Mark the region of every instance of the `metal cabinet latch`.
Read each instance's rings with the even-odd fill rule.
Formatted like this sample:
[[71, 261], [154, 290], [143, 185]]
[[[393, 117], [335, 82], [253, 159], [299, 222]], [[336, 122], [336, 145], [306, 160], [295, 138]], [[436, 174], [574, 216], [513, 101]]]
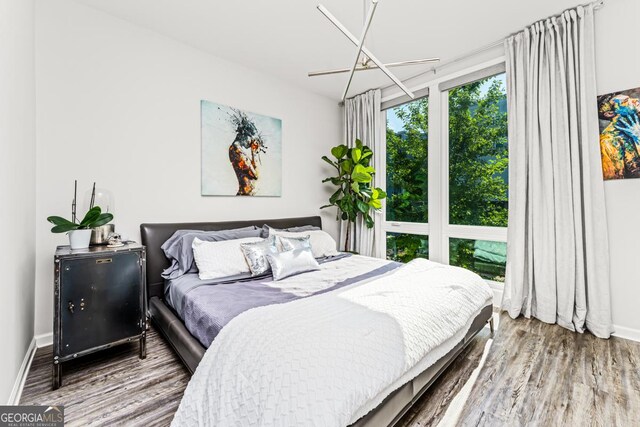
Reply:
[[69, 311], [72, 313], [74, 313], [75, 304], [74, 306], [73, 302], [69, 301], [68, 306]]

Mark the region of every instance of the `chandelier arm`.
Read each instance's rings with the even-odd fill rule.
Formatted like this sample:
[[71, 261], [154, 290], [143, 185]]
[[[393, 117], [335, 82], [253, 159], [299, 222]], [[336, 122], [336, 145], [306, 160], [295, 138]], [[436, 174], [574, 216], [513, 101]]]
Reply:
[[[394, 75], [386, 68], [384, 64], [380, 61], [364, 46], [362, 46], [362, 52], [374, 62], [396, 85], [412, 99], [414, 99], [415, 95]], [[319, 4], [317, 8], [322, 14], [348, 38], [351, 42], [357, 46], [360, 42], [345, 28], [323, 5]]]
[[[425, 59], [411, 60], [388, 63], [384, 64], [387, 68], [403, 66], [425, 64], [423, 63], [437, 62], [441, 59], [437, 58], [427, 58]], [[308, 77], [311, 77], [327, 75], [345, 73], [351, 70], [348, 68], [342, 68], [340, 69], [334, 69], [330, 70], [316, 71], [308, 72]], [[373, 65], [362, 66], [356, 67], [355, 71], [364, 71], [378, 69], [377, 65], [373, 64]]]
[[368, 12], [360, 38], [359, 42], [357, 45], [357, 50], [353, 64], [349, 72], [348, 80], [346, 86], [342, 95], [342, 101], [344, 102], [346, 98], [356, 68], [363, 48], [365, 39], [371, 24], [372, 19], [376, 9], [379, 0], [371, 0], [371, 5]]

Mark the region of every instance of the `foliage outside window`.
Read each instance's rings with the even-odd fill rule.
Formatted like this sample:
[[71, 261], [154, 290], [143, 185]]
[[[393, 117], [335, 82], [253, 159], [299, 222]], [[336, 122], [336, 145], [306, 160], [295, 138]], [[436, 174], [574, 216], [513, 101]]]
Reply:
[[428, 98], [422, 98], [387, 111], [386, 148], [386, 181], [387, 193], [386, 216], [388, 221], [397, 221], [419, 223], [428, 223], [427, 195], [428, 181], [427, 153], [428, 145]]
[[507, 201], [508, 178], [507, 112], [504, 73], [450, 90], [449, 95], [449, 218], [450, 224], [507, 227], [508, 199]]
[[402, 262], [408, 262], [415, 258], [428, 258], [429, 250], [429, 245], [428, 236], [400, 233], [387, 233], [386, 237], [387, 241], [387, 259]]

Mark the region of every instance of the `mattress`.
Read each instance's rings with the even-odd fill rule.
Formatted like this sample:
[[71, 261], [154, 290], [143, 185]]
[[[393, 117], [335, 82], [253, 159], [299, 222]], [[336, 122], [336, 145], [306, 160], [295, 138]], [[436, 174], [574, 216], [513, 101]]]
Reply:
[[213, 340], [230, 321], [242, 313], [254, 308], [275, 304], [280, 304], [321, 294], [387, 274], [400, 266], [397, 262], [355, 255], [342, 254], [338, 256], [320, 259], [320, 270], [290, 277], [276, 282], [270, 274], [254, 277], [247, 274], [215, 280], [200, 280], [197, 274], [188, 274], [166, 282], [165, 298], [184, 323], [186, 329], [207, 349]]

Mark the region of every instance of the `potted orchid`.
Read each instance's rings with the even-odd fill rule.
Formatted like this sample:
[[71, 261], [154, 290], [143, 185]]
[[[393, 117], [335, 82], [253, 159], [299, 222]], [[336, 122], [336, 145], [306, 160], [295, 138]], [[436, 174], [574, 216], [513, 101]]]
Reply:
[[92, 231], [95, 228], [109, 223], [113, 218], [112, 213], [103, 213], [101, 207], [93, 205], [93, 196], [90, 208], [84, 216], [82, 220], [78, 221], [76, 213], [76, 204], [77, 182], [76, 183], [74, 193], [74, 198], [72, 204], [72, 212], [71, 221], [59, 216], [49, 216], [46, 220], [54, 225], [51, 230], [52, 233], [67, 233], [69, 237], [69, 241], [71, 249], [84, 249], [89, 247]]

